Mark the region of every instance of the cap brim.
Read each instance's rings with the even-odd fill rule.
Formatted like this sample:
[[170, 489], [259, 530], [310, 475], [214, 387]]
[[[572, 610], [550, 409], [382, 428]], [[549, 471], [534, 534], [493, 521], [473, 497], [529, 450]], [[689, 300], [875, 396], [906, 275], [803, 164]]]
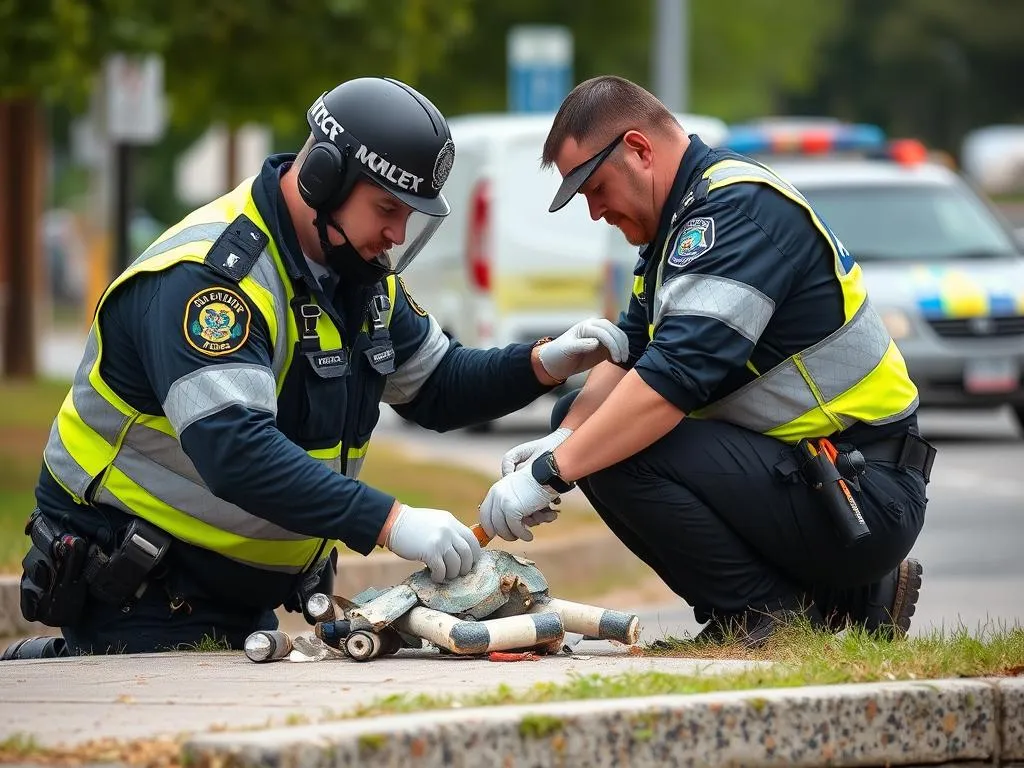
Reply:
[[549, 212], [556, 212], [565, 206], [586, 182], [593, 173], [596, 168], [605, 158], [610, 150], [602, 152], [571, 170], [564, 178], [549, 207]]

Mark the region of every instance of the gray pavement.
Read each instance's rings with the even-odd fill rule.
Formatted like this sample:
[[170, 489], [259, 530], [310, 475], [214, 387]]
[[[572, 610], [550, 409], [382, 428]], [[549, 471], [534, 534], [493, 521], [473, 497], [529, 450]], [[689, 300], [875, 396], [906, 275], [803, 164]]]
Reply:
[[41, 745], [74, 744], [105, 737], [134, 738], [168, 736], [228, 727], [280, 726], [337, 717], [388, 695], [448, 695], [459, 698], [505, 686], [519, 691], [540, 683], [562, 683], [577, 675], [630, 673], [653, 670], [682, 674], [713, 673], [750, 666], [744, 661], [709, 662], [632, 656], [606, 642], [586, 641], [578, 645], [580, 659], [562, 655], [509, 664], [441, 655], [434, 651], [403, 651], [398, 655], [360, 664], [346, 659], [299, 663], [287, 661], [255, 665], [240, 653], [177, 653], [9, 662], [0, 663], [0, 742], [16, 733], [32, 734]]

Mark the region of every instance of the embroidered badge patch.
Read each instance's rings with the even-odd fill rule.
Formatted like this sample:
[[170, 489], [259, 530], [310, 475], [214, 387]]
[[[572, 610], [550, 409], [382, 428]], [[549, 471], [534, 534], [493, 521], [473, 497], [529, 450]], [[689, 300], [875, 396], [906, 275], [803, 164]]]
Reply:
[[676, 241], [675, 249], [668, 259], [669, 266], [683, 267], [704, 253], [711, 249], [715, 241], [715, 230], [713, 217], [696, 217], [688, 220], [683, 224]]
[[402, 278], [399, 275], [398, 280], [405, 295], [408, 303], [415, 313], [426, 318], [429, 314], [418, 304], [412, 296]]
[[249, 307], [239, 294], [232, 290], [220, 287], [210, 287], [195, 294], [188, 302], [185, 309], [184, 326], [185, 337], [190, 346], [206, 355], [217, 356], [228, 354], [242, 347], [248, 338], [251, 320], [251, 313]]

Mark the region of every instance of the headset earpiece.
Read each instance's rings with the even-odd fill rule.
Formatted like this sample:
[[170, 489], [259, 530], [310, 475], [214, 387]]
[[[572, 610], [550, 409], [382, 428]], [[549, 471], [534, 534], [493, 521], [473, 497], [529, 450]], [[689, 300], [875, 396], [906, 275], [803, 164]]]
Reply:
[[342, 190], [345, 179], [345, 157], [335, 144], [328, 142], [317, 142], [310, 150], [298, 171], [298, 188], [303, 199], [314, 211], [324, 207], [333, 208], [332, 201]]

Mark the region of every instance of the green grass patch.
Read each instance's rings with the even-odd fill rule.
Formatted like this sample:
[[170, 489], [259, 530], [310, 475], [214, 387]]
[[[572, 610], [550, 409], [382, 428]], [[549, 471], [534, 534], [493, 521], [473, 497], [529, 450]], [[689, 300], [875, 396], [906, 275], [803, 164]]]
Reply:
[[[428, 710], [593, 699], [603, 699], [852, 683], [924, 680], [969, 677], [988, 677], [1024, 674], [1024, 628], [985, 627], [973, 635], [964, 627], [948, 632], [937, 630], [927, 635], [894, 642], [883, 640], [861, 631], [848, 631], [838, 635], [817, 631], [805, 626], [792, 626], [782, 631], [765, 647], [754, 652], [731, 644], [721, 646], [669, 638], [654, 648], [641, 648], [643, 655], [716, 660], [733, 659], [764, 662], [743, 670], [685, 675], [654, 671], [605, 676], [580, 674], [563, 683], [540, 683], [522, 690], [503, 685], [492, 690], [468, 696], [390, 695], [346, 713], [343, 717], [371, 717]], [[532, 721], [524, 727], [534, 732], [541, 725]], [[752, 707], [764, 706], [764, 700], [752, 699]]]
[[217, 638], [209, 635], [205, 635], [196, 643], [182, 645], [175, 649], [181, 651], [208, 652], [221, 652], [233, 650], [230, 643], [227, 638]]
[[0, 741], [0, 762], [12, 762], [16, 759], [21, 758], [35, 754], [41, 751], [41, 748], [32, 735], [17, 732]]
[[34, 490], [42, 464], [42, 453], [51, 425], [70, 386], [69, 382], [42, 380], [33, 382], [0, 381], [0, 486], [0, 572], [15, 572], [20, 570], [20, 562], [28, 548], [28, 539], [24, 534], [24, 525], [35, 505]]

